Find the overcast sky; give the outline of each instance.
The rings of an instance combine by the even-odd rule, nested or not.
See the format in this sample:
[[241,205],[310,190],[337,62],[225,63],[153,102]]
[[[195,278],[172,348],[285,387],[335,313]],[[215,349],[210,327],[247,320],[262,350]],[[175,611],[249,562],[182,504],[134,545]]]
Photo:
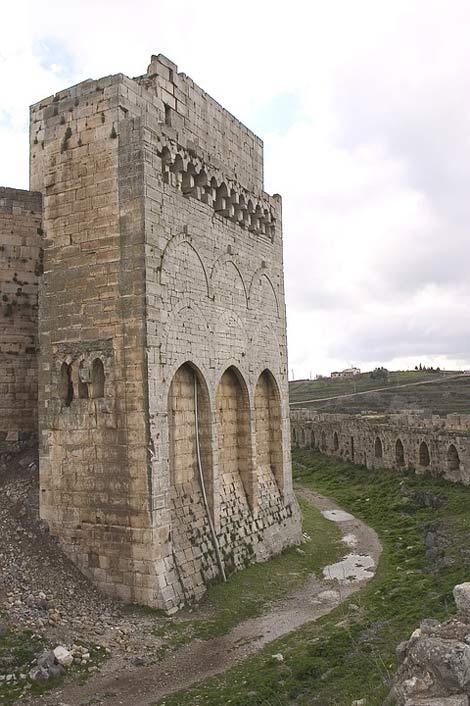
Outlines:
[[381,364],[389,368],[412,367],[418,362],[449,368],[470,366],[469,308],[470,304],[470,11],[469,0],[316,0],[212,2],[123,0],[67,2],[17,0],[3,8],[0,35],[0,185],[28,188],[28,105],[78,81],[121,72],[131,76],[145,73],[151,54],[163,53],[260,136],[265,141],[265,189],[283,196],[286,279],[290,370],[299,378],[340,369],[352,363],[366,370]]

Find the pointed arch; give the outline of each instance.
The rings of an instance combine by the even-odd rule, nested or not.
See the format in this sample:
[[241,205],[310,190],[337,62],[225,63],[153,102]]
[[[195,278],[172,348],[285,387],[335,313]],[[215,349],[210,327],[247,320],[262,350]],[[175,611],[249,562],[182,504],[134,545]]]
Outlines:
[[376,459],[382,459],[383,457],[383,447],[381,439],[377,436],[375,440],[374,449],[374,455]]
[[403,467],[405,464],[404,449],[403,444],[400,438],[399,437],[396,441],[395,446],[395,459],[396,463],[399,467]]
[[170,274],[172,269],[169,266],[169,261],[177,248],[185,247],[189,248],[198,261],[200,265],[203,275],[203,281],[207,296],[210,296],[210,283],[205,264],[201,256],[193,244],[189,235],[185,232],[181,232],[172,236],[166,245],[161,256],[159,271],[159,280],[160,284],[166,284],[164,274]]
[[[248,293],[244,278],[242,274],[242,263],[238,255],[226,253],[218,258],[213,265],[210,276],[211,289],[214,294],[218,292],[225,304],[230,300],[232,304],[242,304],[246,309],[248,306]],[[232,267],[235,272],[235,278],[229,274],[227,268]],[[236,302],[236,293],[239,291],[242,296],[237,298],[243,300]],[[241,284],[241,289],[237,284],[238,280]],[[225,291],[225,297],[222,295]]]
[[227,491],[231,486],[241,502],[244,498],[253,508],[254,495],[250,429],[250,410],[248,390],[245,380],[237,368],[231,366],[222,374],[217,388],[216,399],[219,462],[219,474]]
[[197,452],[197,443],[199,443],[201,462],[201,468],[205,489],[211,510],[213,511],[213,481],[212,436],[210,400],[207,384],[200,370],[190,361],[185,361],[174,374],[169,388],[168,397],[169,446],[170,464],[170,476],[172,485],[176,486],[195,481],[200,485],[201,481],[199,475]]
[[447,467],[448,471],[453,472],[460,471],[460,459],[458,451],[454,444],[450,444],[447,450],[446,458],[447,462]]
[[337,431],[335,431],[333,435],[333,447],[335,452],[337,452],[339,449],[339,439]]
[[257,306],[254,295],[256,287],[262,288],[263,286],[267,286],[273,298],[276,316],[279,316],[279,307],[277,295],[270,275],[265,267],[259,267],[252,277],[248,291],[249,303],[249,308],[251,309]]
[[423,467],[428,467],[430,464],[430,455],[428,446],[426,442],[422,441],[419,447],[419,465]]
[[283,488],[283,457],[282,440],[281,409],[279,389],[276,380],[269,369],[265,369],[259,377],[255,389],[255,421],[257,470],[260,478],[273,476],[279,489]]

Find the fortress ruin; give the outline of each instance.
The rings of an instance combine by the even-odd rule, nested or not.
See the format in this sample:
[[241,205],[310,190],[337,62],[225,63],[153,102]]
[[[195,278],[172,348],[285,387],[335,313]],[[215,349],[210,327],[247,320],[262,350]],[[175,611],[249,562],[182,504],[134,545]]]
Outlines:
[[[261,141],[162,55],[153,57],[145,75],[132,79],[121,74],[83,82],[35,104],[30,111],[30,192],[0,191],[0,264],[3,322],[0,351],[10,364],[1,371],[5,397],[0,419],[1,442],[21,440],[36,429],[35,375],[38,368],[40,467],[40,512],[70,558],[108,594],[171,611],[202,596],[208,583],[254,561],[264,560],[301,540],[300,516],[292,489],[280,197],[263,192],[263,146]],[[42,292],[37,316],[37,284]]]
[[292,439],[293,445],[299,448],[315,448],[328,455],[364,465],[368,468],[414,469],[418,472],[427,472],[436,477],[441,476],[451,481],[470,485],[470,415],[451,414],[443,417],[437,415],[427,416],[415,414],[392,414],[361,417],[357,415],[319,413],[308,409],[291,410]]

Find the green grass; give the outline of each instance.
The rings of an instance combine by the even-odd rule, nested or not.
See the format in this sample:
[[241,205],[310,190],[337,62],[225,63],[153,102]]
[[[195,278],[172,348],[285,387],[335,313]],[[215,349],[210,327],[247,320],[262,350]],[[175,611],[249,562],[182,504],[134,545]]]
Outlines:
[[[340,505],[365,521],[378,531],[384,550],[376,576],[363,590],[327,616],[275,642],[236,668],[193,689],[167,697],[160,703],[166,706],[217,706],[224,704],[239,706],[349,706],[352,700],[367,697],[367,706],[380,706],[389,688],[389,680],[395,669],[395,647],[427,617],[443,619],[455,612],[451,594],[454,585],[468,578],[470,567],[470,489],[443,481],[387,471],[376,472],[334,461],[309,451],[299,451],[294,453],[296,478],[303,484],[335,499]],[[426,556],[425,536],[431,529],[439,539],[437,556],[431,559]],[[445,503],[438,510],[425,506],[423,492],[445,497]],[[282,652],[285,661],[277,662],[272,656]]]
[[[324,518],[321,513],[308,503],[300,501],[303,517],[303,530],[308,539],[298,548],[290,548],[277,557],[268,562],[253,565],[232,575],[227,583],[214,584],[209,587],[206,597],[195,611],[195,617],[190,620],[173,618],[159,623],[153,633],[164,640],[160,653],[160,658],[170,649],[174,649],[188,643],[194,638],[208,639],[225,634],[242,621],[260,615],[272,603],[288,595],[305,582],[312,573],[319,573],[324,566],[339,559],[344,552],[339,541],[341,534],[338,527]],[[204,618],[196,617],[199,612],[204,614]],[[321,543],[317,540],[322,537]]]

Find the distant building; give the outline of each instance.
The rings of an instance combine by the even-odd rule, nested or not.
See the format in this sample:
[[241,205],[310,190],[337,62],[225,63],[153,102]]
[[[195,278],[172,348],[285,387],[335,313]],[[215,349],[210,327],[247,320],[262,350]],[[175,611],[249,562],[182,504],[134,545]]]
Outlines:
[[360,369],[355,367],[351,367],[340,372],[338,371],[332,372],[330,377],[333,379],[338,378],[352,378],[356,376],[361,374],[361,370]]

